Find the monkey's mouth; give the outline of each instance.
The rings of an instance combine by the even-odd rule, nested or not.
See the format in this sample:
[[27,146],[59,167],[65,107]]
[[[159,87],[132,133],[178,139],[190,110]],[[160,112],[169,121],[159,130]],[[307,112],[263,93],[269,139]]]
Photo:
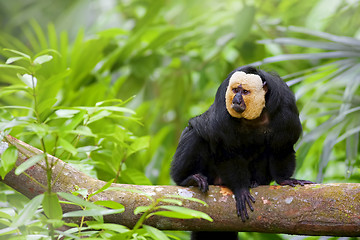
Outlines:
[[234,103],[233,102],[232,107],[236,112],[240,113],[244,112],[246,108],[245,104],[240,104]]

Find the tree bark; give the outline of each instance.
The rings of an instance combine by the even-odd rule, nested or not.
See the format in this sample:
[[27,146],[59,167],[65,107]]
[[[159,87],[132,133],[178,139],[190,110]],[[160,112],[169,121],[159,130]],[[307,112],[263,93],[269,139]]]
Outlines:
[[[269,233],[280,233],[306,235],[353,236],[360,236],[360,183],[336,183],[334,184],[317,184],[293,187],[287,186],[262,186],[251,189],[251,193],[256,199],[254,206],[254,212],[249,211],[250,219],[243,223],[237,215],[233,195],[229,189],[219,186],[211,186],[206,195],[194,187],[164,186],[145,186],[121,184],[113,184],[114,187],[139,190],[155,198],[163,197],[167,195],[178,195],[198,198],[208,203],[208,208],[198,203],[185,200],[183,206],[207,213],[215,221],[211,222],[201,219],[184,220],[153,216],[146,220],[145,224],[164,230],[217,231],[251,231]],[[49,159],[56,163],[53,169],[53,181],[57,179],[53,187],[53,192],[71,192],[77,188],[87,188],[90,194],[103,186],[105,182],[88,176],[72,167],[68,164],[54,157],[49,155]],[[140,215],[134,215],[134,209],[139,206],[145,206],[150,204],[150,200],[141,193],[117,190],[102,192],[92,197],[91,201],[104,200],[112,200],[125,205],[125,213],[104,216],[105,221],[124,225],[132,228],[140,217]],[[17,175],[12,171],[1,181],[28,197],[32,198],[46,191],[38,183],[46,186],[46,179],[45,162],[41,161],[26,171],[27,175],[23,174]],[[25,161],[30,157],[42,153],[41,151],[8,135],[6,139],[8,144],[16,146],[20,152],[17,165]],[[64,212],[77,210],[75,206],[67,204],[62,206]]]

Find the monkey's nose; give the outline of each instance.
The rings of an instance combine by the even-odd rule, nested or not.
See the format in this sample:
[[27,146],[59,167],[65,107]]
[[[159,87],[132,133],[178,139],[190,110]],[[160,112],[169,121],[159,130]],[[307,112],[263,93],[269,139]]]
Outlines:
[[236,112],[240,113],[244,112],[246,108],[245,103],[244,105],[242,104],[233,103],[232,106],[232,107]]

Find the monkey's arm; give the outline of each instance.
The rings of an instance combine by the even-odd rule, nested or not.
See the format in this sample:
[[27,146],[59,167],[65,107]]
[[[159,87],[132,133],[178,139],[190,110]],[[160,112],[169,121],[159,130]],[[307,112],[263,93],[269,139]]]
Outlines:
[[[290,177],[294,174],[296,163],[296,159],[295,152],[293,148],[293,143],[289,142],[283,142],[283,145],[272,149],[269,163],[271,176],[279,185],[289,185],[294,187],[296,185],[313,184],[313,182],[305,180],[298,180]],[[284,139],[281,140],[284,141]]]
[[296,159],[295,152],[293,147],[296,142],[300,136],[302,129],[300,121],[297,112],[296,107],[294,101],[293,105],[289,105],[286,107],[282,108],[280,112],[275,116],[273,121],[280,124],[272,125],[275,133],[273,137],[271,144],[270,142],[271,149],[269,165],[272,178],[280,185],[288,185],[293,186],[297,185],[312,184],[313,182],[305,180],[298,180],[291,177],[295,171]]
[[301,185],[302,186],[305,184],[313,184],[315,183],[307,180],[300,180],[290,177],[294,174],[296,162],[295,152],[291,147],[291,150],[284,150],[280,153],[273,156],[275,158],[270,161],[270,170],[274,180],[275,180],[277,184],[282,185],[289,185],[293,187],[297,185]]
[[283,150],[283,151],[284,152],[273,155],[273,159],[270,160],[270,168],[271,174],[274,180],[280,185],[289,185],[294,187],[297,185],[312,184],[315,183],[310,181],[304,180],[300,180],[292,178],[290,177],[293,175],[295,168],[295,153],[292,149],[287,151]]
[[208,184],[209,186],[207,175],[207,162],[205,162],[209,160],[209,152],[208,145],[205,140],[200,137],[195,130],[190,124],[184,130],[180,138],[180,140],[172,162],[171,171],[171,175],[176,184],[182,186],[198,186],[201,191],[204,192],[208,191]]

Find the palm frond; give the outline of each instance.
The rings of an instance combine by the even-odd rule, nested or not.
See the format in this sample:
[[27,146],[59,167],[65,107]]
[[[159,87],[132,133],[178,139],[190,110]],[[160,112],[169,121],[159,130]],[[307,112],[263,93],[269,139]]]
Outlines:
[[[284,54],[266,58],[252,64],[257,65],[294,60],[305,60],[320,63],[319,65],[297,72],[286,75],[284,78],[289,86],[297,85],[296,97],[299,103],[304,106],[301,110],[300,114],[304,127],[304,135],[296,147],[306,152],[299,154],[299,161],[303,162],[307,152],[313,147],[321,148],[321,154],[318,163],[318,172],[317,181],[323,181],[327,167],[331,160],[339,158],[334,150],[338,147],[344,147],[347,166],[346,176],[350,176],[355,166],[357,157],[359,153],[360,108],[356,99],[360,99],[360,40],[354,38],[343,36],[339,36],[323,32],[311,30],[305,28],[292,26],[285,28],[277,28],[287,34],[302,34],[302,38],[285,37],[259,41],[263,44],[279,44],[285,46],[293,46],[302,47],[306,53]],[[312,52],[315,48],[317,52]]]

